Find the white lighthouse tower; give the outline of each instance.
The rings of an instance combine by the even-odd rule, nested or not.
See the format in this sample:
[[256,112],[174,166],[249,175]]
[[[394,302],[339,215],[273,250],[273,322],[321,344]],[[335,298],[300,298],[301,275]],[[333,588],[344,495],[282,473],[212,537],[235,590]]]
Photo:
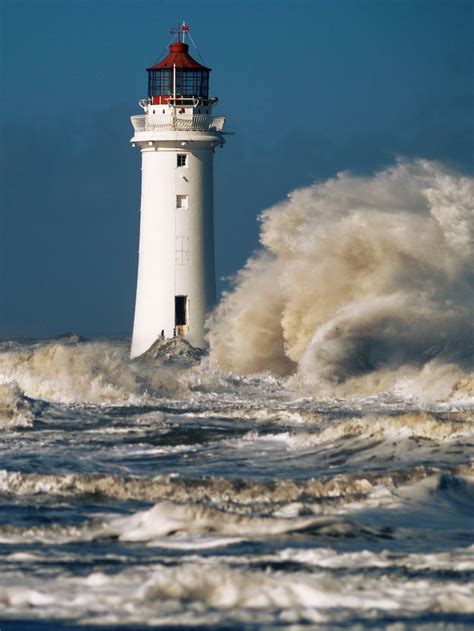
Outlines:
[[215,148],[224,144],[222,132],[225,118],[213,116],[213,109],[218,99],[209,97],[209,69],[191,57],[185,40],[190,28],[185,23],[176,30],[176,39],[169,47],[169,54],[157,64],[148,68],[148,98],[139,101],[145,115],[130,117],[135,131],[131,141],[133,146],[139,146],[142,154],[142,186],[138,277],[131,357],[136,357],[147,351],[159,337],[183,336],[194,346],[202,347],[204,343],[204,324],[207,313],[214,307],[216,299],[215,290],[213,205],[213,157]]

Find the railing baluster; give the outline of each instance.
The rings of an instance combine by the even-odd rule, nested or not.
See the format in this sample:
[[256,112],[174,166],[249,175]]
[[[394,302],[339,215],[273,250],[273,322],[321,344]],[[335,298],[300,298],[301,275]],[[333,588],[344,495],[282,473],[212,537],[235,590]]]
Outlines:
[[134,116],[130,118],[135,132],[176,130],[187,131],[206,131],[210,129],[222,130],[225,121],[225,117],[216,117],[209,115],[197,114],[190,118],[174,118],[174,124],[172,116],[151,114],[149,115]]

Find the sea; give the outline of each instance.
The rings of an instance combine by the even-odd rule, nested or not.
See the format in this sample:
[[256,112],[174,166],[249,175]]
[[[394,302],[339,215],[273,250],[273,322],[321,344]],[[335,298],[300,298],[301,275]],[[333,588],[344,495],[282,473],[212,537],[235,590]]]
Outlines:
[[389,629],[474,629],[474,325],[473,256],[474,180],[437,163],[401,160],[392,166],[372,175],[341,174],[295,192],[261,215],[261,246],[235,278],[207,325],[208,349],[198,350],[182,339],[158,340],[142,357],[130,360],[130,340],[64,335],[48,339],[4,339],[0,341],[0,631],[191,629]]
[[338,398],[307,396],[270,373],[244,377],[212,368],[208,360],[183,342],[169,341],[152,357],[129,361],[129,340],[89,340],[67,335],[54,340],[6,341],[0,345],[0,370],[5,382],[0,388],[0,630],[185,628],[274,629],[469,629],[474,627],[474,409],[469,402],[426,404],[391,394]]

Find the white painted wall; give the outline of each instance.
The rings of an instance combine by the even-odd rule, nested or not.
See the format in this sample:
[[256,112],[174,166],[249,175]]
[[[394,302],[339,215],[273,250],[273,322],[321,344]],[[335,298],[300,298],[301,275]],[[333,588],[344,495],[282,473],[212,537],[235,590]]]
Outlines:
[[[164,131],[154,132],[145,131],[136,133],[131,141],[142,150],[142,186],[138,277],[131,357],[136,357],[147,351],[164,330],[165,337],[173,337],[175,322],[175,295],[188,295],[188,327],[186,337],[194,346],[204,346],[204,324],[207,313],[215,306],[215,291],[213,205],[213,156],[215,146],[223,144],[222,136],[216,131]],[[188,208],[176,208],[176,195],[188,195]],[[187,167],[177,167],[177,154],[187,154]]]
[[215,306],[216,298],[215,289],[213,200],[213,147],[208,143],[200,143],[197,148],[195,143],[188,143],[191,148],[187,156],[188,168],[177,168],[176,173],[176,194],[188,194],[189,208],[176,210],[176,229],[177,247],[183,242],[189,254],[183,257],[177,250],[175,273],[175,295],[188,295],[189,329],[186,338],[195,346],[202,347],[204,343],[204,324],[207,313]]

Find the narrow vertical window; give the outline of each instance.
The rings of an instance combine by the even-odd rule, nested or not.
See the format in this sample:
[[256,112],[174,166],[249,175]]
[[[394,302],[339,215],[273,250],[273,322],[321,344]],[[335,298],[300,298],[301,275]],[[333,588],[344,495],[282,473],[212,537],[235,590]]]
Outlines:
[[187,155],[185,154],[178,154],[177,157],[177,167],[185,167],[186,165],[187,159]]
[[175,333],[179,336],[186,334],[186,329],[188,322],[188,297],[185,295],[176,295],[175,298]]

